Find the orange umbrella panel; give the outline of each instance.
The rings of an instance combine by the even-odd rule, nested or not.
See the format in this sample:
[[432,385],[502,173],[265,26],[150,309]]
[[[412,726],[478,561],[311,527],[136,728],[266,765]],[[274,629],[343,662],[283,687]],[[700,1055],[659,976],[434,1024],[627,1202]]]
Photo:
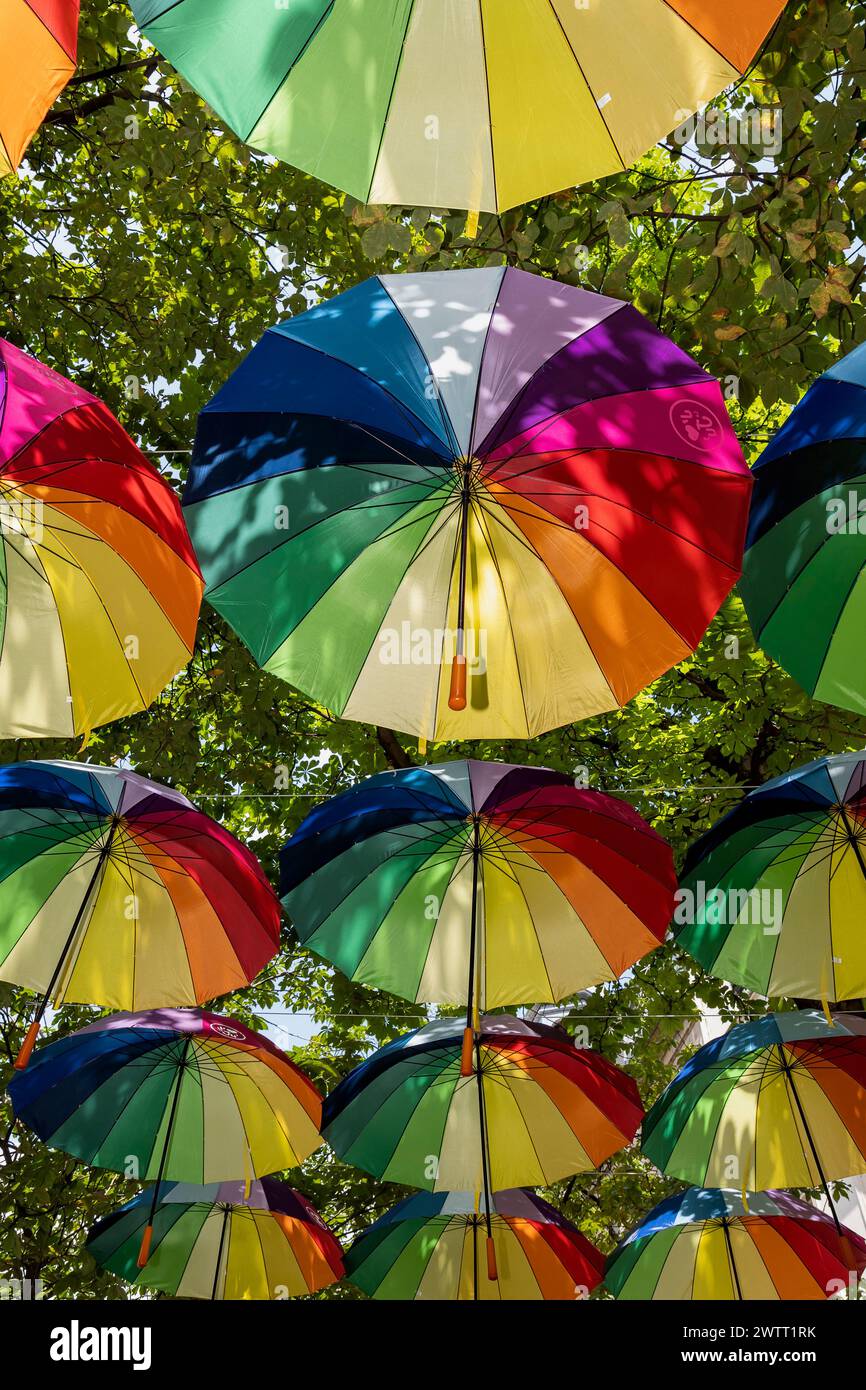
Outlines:
[[0,9],[0,177],[16,170],[45,116],[74,73],[76,64],[79,0],[4,0]]

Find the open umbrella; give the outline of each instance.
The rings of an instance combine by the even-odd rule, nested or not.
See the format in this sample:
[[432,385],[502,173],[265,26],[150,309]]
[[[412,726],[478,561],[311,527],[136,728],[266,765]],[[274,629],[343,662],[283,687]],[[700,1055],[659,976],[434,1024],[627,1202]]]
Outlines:
[[463,1074],[464,1030],[460,1020],[443,1018],[390,1042],[361,1064],[326,1097],[322,1134],[340,1158],[380,1178],[430,1190],[482,1192],[489,1265],[494,1269],[492,1193],[501,1189],[522,1185],[546,1187],[561,1177],[592,1170],[633,1139],[643,1114],[635,1082],[607,1059],[589,1050],[577,1048],[562,1030],[524,1021],[507,1015],[482,1016],[474,1041],[472,1074]]
[[144,33],[243,140],[352,193],[362,202],[500,210],[628,167],[683,119],[745,73],[785,0],[616,0],[615,4],[575,4],[575,0],[305,0],[291,4],[261,4],[259,0],[132,0],[133,14]]
[[96,1262],[132,1284],[158,1290],[173,1297],[217,1300],[280,1299],[314,1293],[344,1277],[342,1251],[338,1241],[306,1198],[286,1184],[265,1177],[250,1184],[248,1192],[242,1182],[211,1184],[162,1183],[158,1194],[149,1262],[142,1270],[138,1263],[142,1234],[150,1216],[153,1194],[147,1190],[95,1224],[85,1246]]
[[320,1144],[321,1099],[317,1090],[295,1064],[271,1042],[236,1021],[199,1010],[164,1010],[110,1016],[37,1050],[28,1069],[15,1075],[8,1088],[15,1114],[45,1142],[90,1164],[153,1182],[150,1217],[143,1233],[140,1261],[147,1262],[159,1189],[164,1179],[205,1184],[261,1176],[296,1166]]
[[6,342],[0,342],[0,737],[70,736],[146,708],[191,658],[203,585],[175,494],[101,402]]
[[0,9],[0,178],[16,169],[45,115],[74,72],[76,63],[79,9],[79,0],[4,0]]
[[862,641],[866,610],[866,345],[859,346],[815,382],[754,465],[755,488],[740,590],[757,641],[811,696],[862,714],[866,712],[866,654]]
[[628,304],[512,269],[495,268],[377,277],[267,332],[201,414],[184,506],[212,605],[231,623],[260,663],[343,717],[394,727],[427,739],[530,738],[551,728],[617,707],[693,651],[739,573],[751,484],[717,382]]
[[512,1189],[491,1194],[491,1226],[495,1255],[495,1277],[488,1277],[485,1262],[485,1219],[473,1192],[417,1193],[396,1205],[359,1236],[346,1255],[346,1277],[370,1297],[385,1300],[500,1300],[504,1301],[569,1300],[587,1296],[601,1282],[605,1256],[553,1207],[526,1189]]
[[40,993],[42,1001],[15,1066],[26,1066],[47,1003],[78,1002],[131,1010],[171,1005],[194,1005],[247,985],[279,948],[280,906],[255,857],[221,826],[193,807],[182,794],[123,769],[62,762],[24,762],[0,767],[0,977]]
[[852,753],[825,758],[804,766],[753,791],[689,850],[681,886],[677,938],[708,971],[764,995],[844,1001],[866,995],[866,799],[866,753]]
[[670,847],[624,802],[574,785],[574,779],[547,769],[468,760],[376,775],[312,811],[280,854],[283,903],[302,941],[358,982],[382,987],[411,1000],[467,1005],[469,1028],[475,1011],[526,1001],[557,1001],[585,987],[612,980],[663,940],[672,913],[675,878]]
[[620,1299],[647,1300],[821,1300],[848,1288],[853,1274],[858,1280],[866,1268],[866,1240],[843,1227],[841,1235],[828,1215],[780,1190],[743,1196],[735,1191],[691,1188],[657,1205],[608,1258],[604,1283]]
[[697,1051],[648,1112],[642,1127],[643,1151],[662,1171],[697,1185],[731,1186],[732,1180],[744,1189],[767,1190],[779,1187],[823,1188],[838,1228],[829,1182],[866,1172],[866,1019],[838,1013],[829,1023],[820,1012],[804,1010],[771,1014],[736,1026]]

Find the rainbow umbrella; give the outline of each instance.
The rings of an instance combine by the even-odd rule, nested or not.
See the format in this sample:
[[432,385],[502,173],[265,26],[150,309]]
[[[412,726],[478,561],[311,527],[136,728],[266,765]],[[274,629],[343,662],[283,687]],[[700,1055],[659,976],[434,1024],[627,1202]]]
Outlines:
[[813,384],[754,466],[755,488],[740,590],[757,641],[811,696],[862,714],[866,713],[866,658],[861,641],[866,613],[866,345],[859,346]]
[[418,1193],[397,1204],[358,1237],[346,1255],[346,1276],[371,1298],[386,1300],[501,1300],[505,1301],[570,1300],[587,1296],[602,1281],[604,1257],[561,1213],[526,1189],[514,1189],[491,1194],[491,1225],[495,1254],[495,1277],[485,1278],[483,1246],[486,1225],[473,1192]]
[[605,1283],[619,1300],[821,1300],[850,1287],[852,1274],[858,1280],[866,1268],[866,1241],[845,1227],[841,1235],[828,1215],[780,1190],[751,1194],[745,1200],[739,1192],[691,1188],[662,1202],[629,1234],[607,1261]]
[[75,71],[77,50],[79,0],[3,0],[0,10],[0,177],[15,171],[46,114]]
[[150,1260],[142,1270],[138,1264],[141,1239],[150,1214],[153,1193],[146,1190],[93,1226],[86,1248],[97,1263],[129,1282],[179,1298],[234,1300],[282,1299],[317,1292],[344,1277],[342,1252],[338,1241],[306,1198],[284,1183],[266,1178],[251,1182],[248,1193],[243,1183],[196,1184],[162,1183],[154,1215]]
[[467,1004],[468,1028],[476,1011],[526,1000],[555,1001],[602,981],[611,981],[663,940],[671,916],[676,882],[670,848],[626,803],[575,785],[573,778],[546,769],[468,760],[376,775],[312,811],[281,853],[281,894],[301,940],[359,983],[380,986],[413,1001]]
[[823,1187],[838,1228],[829,1182],[866,1172],[866,1019],[839,1013],[829,1023],[820,1012],[805,1010],[771,1014],[736,1026],[697,1051],[649,1111],[643,1123],[642,1146],[647,1156],[665,1173],[699,1185],[729,1186],[733,1177],[743,1189],[806,1188]]
[[563,1176],[593,1170],[633,1139],[643,1114],[635,1082],[615,1065],[588,1049],[578,1049],[561,1029],[529,1023],[507,1015],[482,1016],[474,1037],[472,1074],[464,1075],[464,1030],[460,1020],[442,1018],[392,1041],[361,1064],[326,1097],[321,1133],[341,1159],[379,1178],[429,1190],[482,1192],[489,1267],[495,1268],[492,1193],[521,1185],[547,1187]]
[[203,585],[175,494],[130,439],[104,404],[6,342],[0,344],[0,737],[71,736],[147,707],[188,660],[192,654]]
[[856,753],[823,758],[774,780],[750,794],[691,848],[687,857],[677,911],[677,940],[711,973],[765,995],[842,1001],[866,995],[866,938],[863,931],[866,902],[866,754]]
[[573,0],[313,0],[277,5],[254,0],[132,0],[132,11],[141,30],[243,140],[369,202],[500,210],[628,167],[689,114],[742,76],[783,7],[782,0],[619,0],[614,4],[577,5]]
[[0,977],[39,993],[43,998],[15,1066],[26,1067],[47,1003],[77,1002],[133,1010],[176,1004],[192,1005],[248,985],[279,947],[280,905],[254,856],[221,826],[196,809],[182,794],[123,769],[62,762],[26,762],[0,767]]
[[630,305],[512,269],[497,268],[377,277],[269,331],[201,414],[184,506],[212,605],[232,624],[259,663],[343,717],[393,727],[428,739],[528,738],[622,704],[694,649],[739,573],[751,483],[717,383]]
[[153,1182],[150,1217],[144,1231],[139,1259],[147,1264],[160,1186],[164,1179],[204,1184],[264,1175],[296,1166],[320,1144],[321,1099],[317,1090],[296,1065],[270,1041],[235,1021],[199,1010],[164,1010],[113,1015],[39,1049],[27,1070],[16,1074],[8,1087],[14,1113],[46,1143],[94,1166]]

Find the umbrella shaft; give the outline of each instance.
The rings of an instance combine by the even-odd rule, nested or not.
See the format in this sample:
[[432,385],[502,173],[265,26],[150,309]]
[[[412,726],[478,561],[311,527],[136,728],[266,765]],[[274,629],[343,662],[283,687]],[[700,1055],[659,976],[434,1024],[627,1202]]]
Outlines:
[[159,1192],[163,1179],[164,1172],[167,1161],[183,1080],[186,1058],[191,1038],[187,1035],[184,1040],[180,1062],[178,1066],[173,1097],[161,1156],[151,1204],[150,1221],[152,1226],[159,1197]]
[[476,1076],[478,1092],[482,1178],[485,1209],[485,1221],[487,1237],[492,1237],[491,1214],[491,1200],[489,1171],[488,1142],[480,1050],[480,1043],[476,1041]]
[[468,547],[468,534],[471,497],[468,463],[465,468],[461,504],[461,525],[457,624],[457,654],[462,657],[465,653],[465,607]]
[[856,834],[855,830],[848,818],[844,805],[840,802],[840,812],[848,835],[855,853],[858,863],[862,873],[866,878],[866,864]]
[[832,1197],[806,1117],[791,1071],[783,1050],[780,1045],[779,1051],[786,1081],[797,1109],[822,1187],[826,1196],[837,1233],[842,1237],[842,1230]]
[[471,900],[470,935],[467,1004],[466,1029],[473,1028],[477,940],[477,906],[480,854],[480,845],[479,826],[476,818],[474,825],[472,853],[473,857]]
[[723,1228],[724,1228],[725,1237],[730,1266],[738,1300],[742,1301],[743,1297],[735,1262],[729,1227],[726,1220]]
[[221,1266],[228,1222],[230,1214],[230,1206],[227,1205],[224,1213],[221,1231],[211,1298],[212,1301],[216,1300]]
[[116,830],[116,824],[112,822],[107,840],[101,849],[97,863],[85,894],[82,900],[56,966],[40,1004],[37,1020],[41,1018],[60,975],[65,961],[92,898],[106,861],[110,853]]

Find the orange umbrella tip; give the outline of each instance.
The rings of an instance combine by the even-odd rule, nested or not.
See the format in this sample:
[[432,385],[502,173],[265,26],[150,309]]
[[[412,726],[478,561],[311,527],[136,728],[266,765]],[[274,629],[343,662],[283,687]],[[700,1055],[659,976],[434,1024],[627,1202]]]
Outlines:
[[458,654],[454,656],[452,663],[451,679],[448,703],[451,710],[460,711],[465,709],[467,701],[467,681],[466,656]]
[[34,1021],[29,1027],[14,1063],[14,1069],[23,1071],[27,1067],[38,1037],[40,1029],[40,1021]]
[[153,1226],[149,1222],[145,1227],[143,1233],[139,1253],[137,1259],[137,1267],[141,1269],[145,1268],[148,1263],[153,1232]]
[[461,1056],[461,1076],[465,1077],[472,1076],[473,1070],[474,1030],[470,1027],[466,1027],[464,1031]]
[[498,1281],[498,1274],[494,1238],[488,1235],[486,1242],[487,1266],[488,1279],[492,1282]]

